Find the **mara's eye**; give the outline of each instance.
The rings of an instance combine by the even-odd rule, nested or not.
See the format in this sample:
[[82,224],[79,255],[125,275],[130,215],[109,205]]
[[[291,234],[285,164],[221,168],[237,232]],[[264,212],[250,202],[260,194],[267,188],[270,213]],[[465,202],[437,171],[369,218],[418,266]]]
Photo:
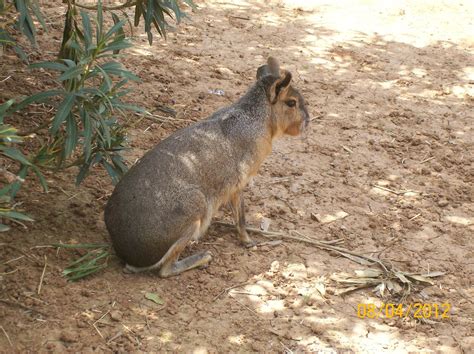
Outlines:
[[296,100],[289,100],[285,102],[287,106],[291,107],[295,107],[296,105]]

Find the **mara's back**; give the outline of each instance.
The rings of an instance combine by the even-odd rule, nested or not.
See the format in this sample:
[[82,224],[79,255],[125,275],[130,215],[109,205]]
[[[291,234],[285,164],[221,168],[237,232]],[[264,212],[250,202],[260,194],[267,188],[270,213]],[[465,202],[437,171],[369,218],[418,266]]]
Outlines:
[[[215,211],[239,185],[245,183],[244,178],[251,164],[252,139],[245,139],[246,133],[233,128],[237,119],[252,119],[231,106],[205,120],[178,131],[162,141],[154,148],[145,154],[128,172],[117,185],[105,208],[105,221],[115,249],[119,256],[132,264],[144,266],[149,265],[159,260],[183,230],[181,226],[189,222],[188,217],[195,215],[194,210],[201,209],[203,222],[207,222]],[[143,256],[135,257],[135,253]],[[139,252],[129,252],[134,249]]]
[[291,87],[291,72],[280,71],[276,60],[269,58],[268,63],[257,70],[257,82],[233,105],[219,110],[205,120],[178,131],[162,141],[126,173],[113,192],[105,208],[105,221],[117,255],[127,262],[127,269],[135,272],[159,268],[159,275],[165,277],[176,275],[184,271],[208,264],[212,257],[209,252],[198,253],[180,260],[179,256],[191,239],[197,239],[205,233],[213,215],[223,203],[230,202],[240,240],[246,246],[254,245],[245,228],[245,211],[242,193],[250,177],[256,174],[265,157],[271,152],[272,140],[285,134],[298,135],[309,121],[303,99],[297,90]]

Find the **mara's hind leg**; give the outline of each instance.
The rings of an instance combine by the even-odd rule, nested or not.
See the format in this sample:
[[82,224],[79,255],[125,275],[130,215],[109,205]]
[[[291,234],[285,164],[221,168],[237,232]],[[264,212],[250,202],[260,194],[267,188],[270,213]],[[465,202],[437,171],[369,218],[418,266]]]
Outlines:
[[207,251],[201,252],[190,256],[179,261],[178,260],[179,256],[185,248],[188,243],[194,238],[199,238],[199,233],[204,230],[200,230],[201,225],[201,221],[197,220],[188,227],[183,234],[182,237],[175,242],[161,259],[154,265],[146,267],[135,267],[127,264],[124,270],[131,273],[136,273],[146,271],[154,270],[159,268],[159,276],[164,278],[176,275],[188,270],[208,264],[212,258],[211,252]]
[[235,193],[231,198],[230,203],[231,201],[231,206],[233,213],[235,223],[238,233],[241,242],[247,247],[252,247],[256,245],[256,242],[251,239],[248,234],[246,228],[245,212],[244,201],[242,193]]
[[208,251],[202,252],[192,255],[181,260],[177,260],[182,252],[191,239],[198,239],[200,231],[201,223],[200,220],[193,223],[183,235],[180,239],[176,241],[160,261],[161,264],[159,272],[159,276],[163,278],[177,275],[188,270],[206,265],[212,260],[212,254]]

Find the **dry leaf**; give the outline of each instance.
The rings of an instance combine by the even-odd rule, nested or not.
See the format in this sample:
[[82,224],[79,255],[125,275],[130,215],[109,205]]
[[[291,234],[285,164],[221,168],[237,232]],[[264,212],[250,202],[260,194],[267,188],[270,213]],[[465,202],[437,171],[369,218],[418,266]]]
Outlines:
[[419,275],[414,275],[416,274],[409,275],[407,274],[408,277],[420,282],[429,283],[427,284],[433,285],[434,283],[429,279],[423,276]]
[[154,293],[151,293],[149,292],[145,294],[145,298],[156,303],[156,304],[160,305],[164,304],[164,302],[158,294]]
[[271,221],[269,218],[263,217],[261,219],[260,225],[260,229],[265,232],[267,232],[269,228]]
[[397,278],[400,279],[401,282],[407,284],[411,283],[412,282],[408,280],[403,273],[399,272],[395,272],[397,273],[394,273]]
[[355,272],[357,277],[362,277],[375,278],[380,276],[384,273],[381,270],[377,269],[367,269],[363,270],[356,270]]

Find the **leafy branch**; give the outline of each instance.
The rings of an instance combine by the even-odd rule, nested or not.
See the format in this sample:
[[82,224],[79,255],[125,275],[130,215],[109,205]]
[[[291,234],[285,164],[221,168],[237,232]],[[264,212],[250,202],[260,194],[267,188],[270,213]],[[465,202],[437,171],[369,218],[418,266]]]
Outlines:
[[[35,174],[46,191],[47,185],[41,170],[59,170],[78,166],[76,184],[81,183],[94,166],[103,166],[115,184],[127,169],[122,153],[127,147],[127,127],[118,119],[129,111],[143,115],[150,115],[142,108],[128,104],[123,99],[131,92],[126,87],[129,81],[139,81],[138,77],[123,67],[117,60],[121,51],[131,46],[125,35],[124,26],[129,20],[127,15],[123,20],[111,10],[122,10],[135,7],[133,23],[136,28],[143,21],[149,44],[153,42],[153,28],[163,37],[170,26],[169,18],[178,23],[187,15],[181,10],[179,0],[127,0],[119,5],[103,6],[101,0],[94,5],[86,5],[74,0],[63,0],[67,5],[64,21],[63,36],[57,60],[40,62],[30,65],[31,70],[40,68],[57,72],[58,88],[36,93],[17,103],[11,100],[0,105],[0,180],[8,182],[0,190],[0,221],[8,219],[14,222],[31,221],[30,217],[17,211],[13,199],[30,172]],[[45,31],[46,25],[38,0],[0,0],[0,45],[12,49],[27,63],[29,58],[14,38],[15,32],[19,31],[28,38],[31,44],[36,46],[37,31],[35,24],[40,23]],[[54,107],[54,116],[45,115],[44,120],[39,126],[19,131],[4,122],[4,117],[25,109],[32,103],[46,103]],[[37,138],[41,146],[26,157],[19,149],[23,141],[31,138]],[[104,11],[110,12],[114,23],[108,27],[104,18]],[[183,0],[189,7],[196,8],[192,0]],[[0,231],[5,231],[10,227],[0,223]],[[96,11],[92,20],[88,11]]]

